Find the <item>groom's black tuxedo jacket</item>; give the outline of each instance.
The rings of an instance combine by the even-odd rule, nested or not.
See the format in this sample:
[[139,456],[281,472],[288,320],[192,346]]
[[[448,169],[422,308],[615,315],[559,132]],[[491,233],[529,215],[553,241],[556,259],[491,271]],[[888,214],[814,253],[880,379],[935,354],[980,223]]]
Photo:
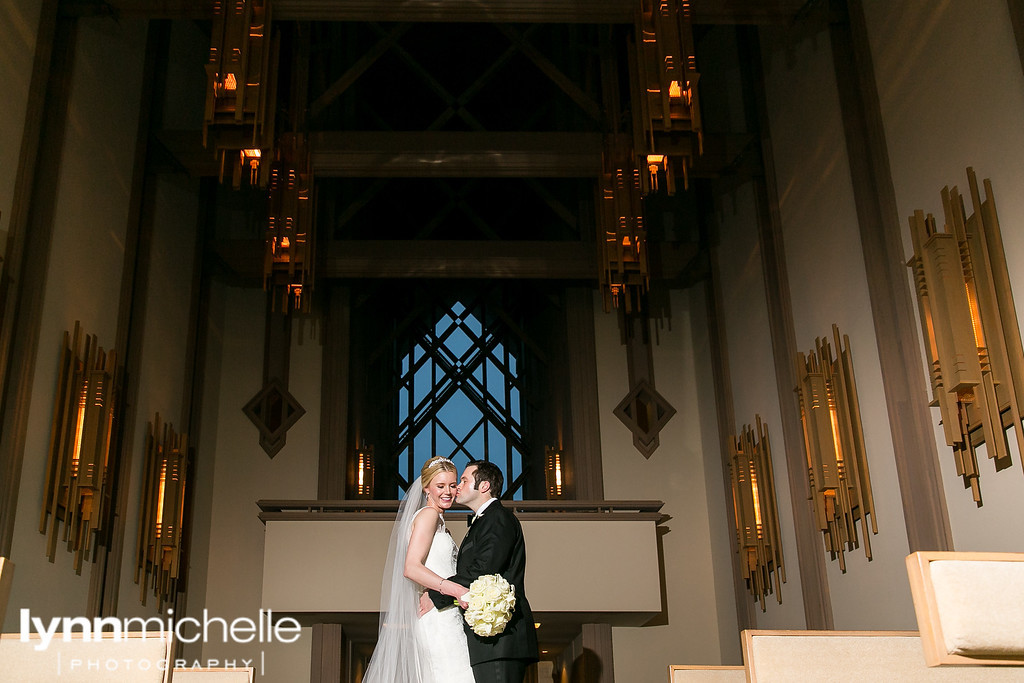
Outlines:
[[[521,659],[535,662],[538,658],[538,646],[533,616],[524,589],[526,558],[525,544],[520,523],[512,513],[495,500],[476,519],[470,527],[460,547],[457,562],[457,573],[447,579],[467,587],[481,575],[499,574],[515,587],[516,605],[513,615],[502,634],[491,637],[479,637],[465,624],[471,663],[474,665],[497,659]],[[439,609],[451,606],[453,598],[430,590],[431,599]]]

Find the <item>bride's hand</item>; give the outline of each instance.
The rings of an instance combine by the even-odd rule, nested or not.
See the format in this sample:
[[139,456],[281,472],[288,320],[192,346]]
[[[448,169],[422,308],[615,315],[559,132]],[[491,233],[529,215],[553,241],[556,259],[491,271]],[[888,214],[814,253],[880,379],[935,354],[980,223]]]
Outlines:
[[462,609],[468,609],[468,604],[465,598],[466,595],[469,591],[469,589],[459,584],[454,584],[456,587],[457,593],[454,597],[458,600],[459,604]]
[[425,592],[421,594],[419,604],[418,616],[422,617],[431,610],[434,606],[428,594]]

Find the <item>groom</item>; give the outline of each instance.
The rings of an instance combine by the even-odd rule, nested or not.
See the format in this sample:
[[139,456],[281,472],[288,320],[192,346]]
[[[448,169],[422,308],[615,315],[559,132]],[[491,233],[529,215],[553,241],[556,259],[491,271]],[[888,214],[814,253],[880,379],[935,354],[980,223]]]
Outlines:
[[[515,587],[516,604],[512,617],[501,634],[491,637],[479,637],[464,623],[474,677],[477,683],[523,682],[528,663],[538,661],[538,646],[533,616],[524,592],[524,578],[526,562],[525,544],[520,523],[512,513],[501,505],[499,500],[504,482],[501,470],[492,462],[478,461],[467,466],[462,475],[457,492],[457,501],[470,507],[475,515],[459,550],[456,574],[447,579],[466,588],[481,575],[499,574]],[[430,598],[439,609],[451,606],[452,597],[430,590]],[[458,597],[464,606],[464,593]]]

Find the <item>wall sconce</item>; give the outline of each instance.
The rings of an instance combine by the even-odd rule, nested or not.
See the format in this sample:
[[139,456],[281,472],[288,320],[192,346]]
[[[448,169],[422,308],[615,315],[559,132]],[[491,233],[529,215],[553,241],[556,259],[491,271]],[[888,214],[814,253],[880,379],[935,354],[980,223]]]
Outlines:
[[148,424],[144,457],[143,490],[139,513],[140,522],[137,539],[137,564],[134,579],[140,586],[140,600],[145,606],[147,587],[151,586],[162,610],[164,603],[173,602],[177,589],[178,580],[183,574],[182,528],[186,498],[185,491],[187,468],[187,437],[183,434],[177,434],[171,424],[162,424],[157,413],[154,420]]
[[272,145],[277,54],[277,41],[271,39],[271,16],[269,0],[213,0],[213,24],[209,59],[206,67],[208,83],[203,126],[203,141],[206,146],[211,137],[220,157],[222,181],[230,159],[238,159],[232,165],[233,186],[238,189],[244,176],[252,184],[265,184],[267,168],[260,160],[267,156]]
[[913,270],[931,378],[933,405],[939,408],[946,441],[953,450],[957,470],[979,508],[982,504],[976,448],[984,443],[997,471],[1012,465],[1006,430],[1013,425],[1019,449],[1024,447],[1024,425],[1021,421],[1024,393],[1024,356],[990,179],[984,181],[985,198],[982,202],[974,169],[967,170],[974,213],[968,217],[958,188],[944,188],[941,192],[946,223],[943,231],[937,230],[934,217],[917,210],[909,219],[915,254],[908,264]]
[[561,448],[546,447],[545,448],[545,465],[544,467],[547,496],[548,500],[561,499],[565,493],[563,466],[564,460],[564,452]]
[[702,130],[697,85],[700,76],[696,69],[689,0],[640,0],[636,22],[636,49],[633,58],[634,108],[639,114],[634,121],[634,148],[641,157],[645,157],[650,173],[643,180],[644,195],[659,189],[658,174],[663,173],[668,194],[675,194],[671,160],[677,160],[683,173],[684,187],[688,185],[688,171],[694,159],[702,153]]
[[264,289],[273,289],[275,294],[271,299],[275,308],[279,301],[283,312],[300,311],[309,313],[315,265],[315,242],[313,238],[312,204],[311,200],[312,176],[309,155],[304,136],[297,134],[282,135],[277,151],[278,158],[271,167],[268,198],[268,214],[265,238]]
[[781,583],[786,582],[778,518],[770,443],[767,427],[757,415],[756,420],[756,431],[746,424],[739,438],[730,438],[730,466],[738,548],[741,558],[743,576],[751,593],[765,612],[767,596],[773,592],[773,576],[778,604],[782,603]]
[[[838,355],[833,357],[831,345],[826,338],[816,338],[815,349],[806,356],[802,353],[797,354],[798,371],[800,382],[797,388],[808,466],[811,496],[817,524],[824,536],[825,546],[834,561],[838,555],[841,571],[846,572],[844,549],[851,550],[859,546],[857,521],[865,522],[870,514],[872,533],[877,534],[870,477],[864,445],[864,439],[848,335],[843,335],[841,344],[838,327],[833,324],[833,336]],[[864,533],[865,554],[868,560],[872,560],[869,534]]]
[[359,499],[372,499],[374,494],[374,450],[373,446],[364,445],[356,451],[353,487],[353,497]]
[[110,490],[116,463],[110,448],[116,401],[116,355],[114,351],[106,352],[99,346],[95,335],[85,336],[76,320],[72,337],[65,331],[60,355],[57,391],[54,407],[45,483],[45,493],[39,528],[40,533],[47,534],[47,558],[54,563],[60,522],[65,526],[61,540],[67,542],[67,550],[74,553],[74,569],[80,575],[84,557],[93,547],[94,536],[106,529],[111,512]]
[[604,298],[604,308],[607,312],[622,305],[627,313],[639,310],[649,286],[649,275],[646,232],[641,191],[641,173],[635,166],[632,152],[623,148],[621,141],[612,141],[605,153],[605,171],[602,175],[601,186],[602,196],[598,226],[598,241],[601,246],[601,268],[599,279]]

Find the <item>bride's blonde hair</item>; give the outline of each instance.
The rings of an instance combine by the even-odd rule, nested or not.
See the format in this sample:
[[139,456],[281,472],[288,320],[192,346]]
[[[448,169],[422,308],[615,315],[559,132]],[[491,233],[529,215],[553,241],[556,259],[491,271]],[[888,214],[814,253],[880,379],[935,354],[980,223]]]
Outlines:
[[421,483],[424,488],[428,486],[434,477],[439,473],[443,471],[450,472],[456,475],[457,469],[451,460],[447,458],[439,456],[435,456],[426,461],[421,470]]

